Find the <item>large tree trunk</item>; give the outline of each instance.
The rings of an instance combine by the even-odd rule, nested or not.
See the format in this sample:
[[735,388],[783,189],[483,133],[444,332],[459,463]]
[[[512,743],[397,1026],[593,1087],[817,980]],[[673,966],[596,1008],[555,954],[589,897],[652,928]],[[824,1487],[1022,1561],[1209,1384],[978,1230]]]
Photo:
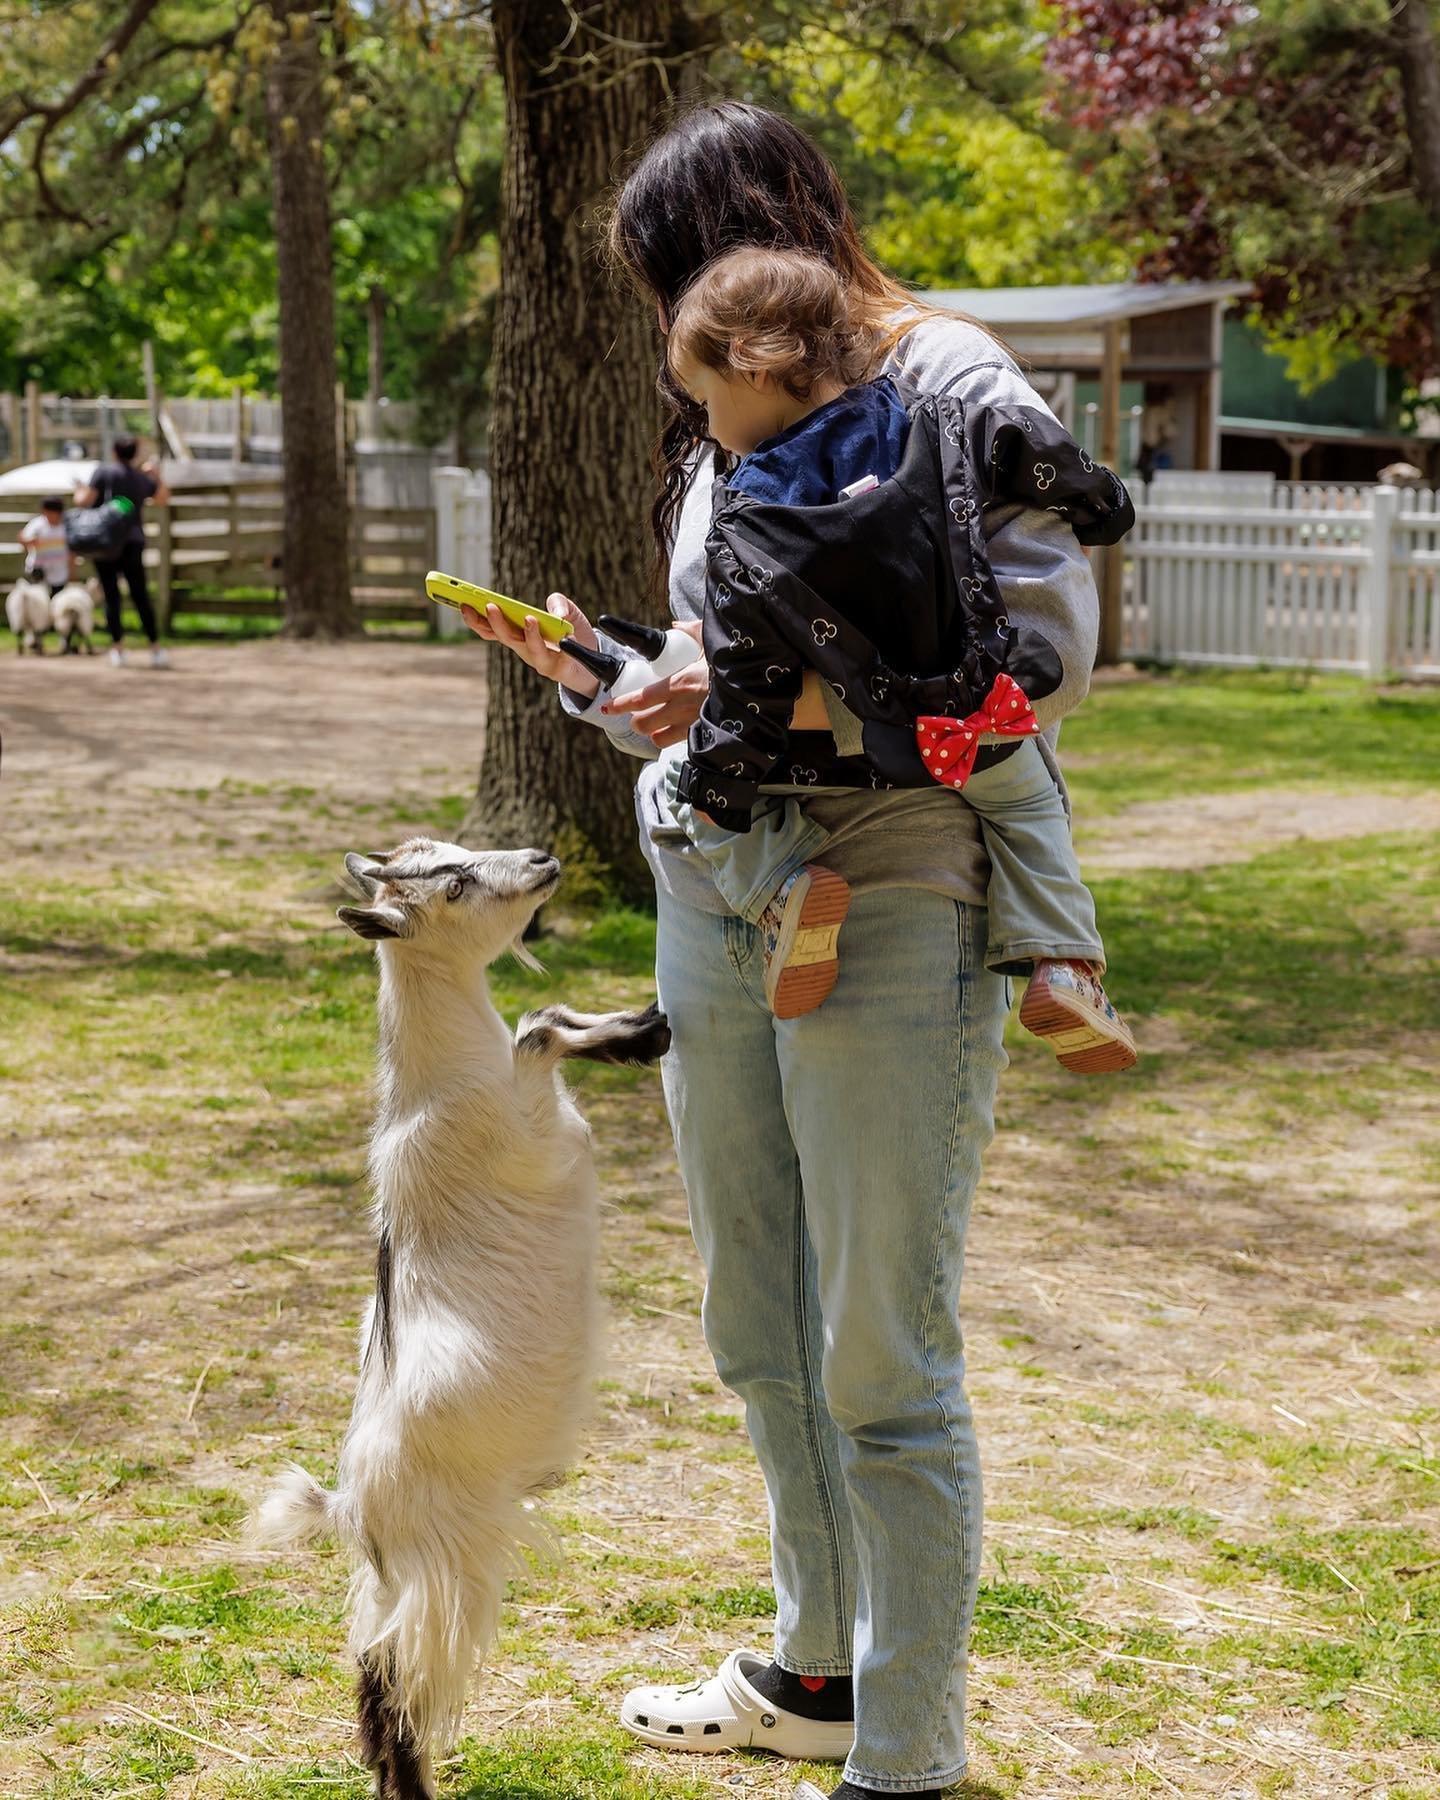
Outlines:
[[[1391,32],[1401,77],[1410,150],[1411,176],[1415,192],[1434,229],[1436,242],[1440,245],[1440,63],[1430,11],[1424,0],[1396,0],[1391,16]],[[1440,356],[1440,259],[1432,259],[1428,293],[1428,308],[1433,338],[1432,359]]]
[[348,519],[343,469],[337,449],[335,328],[330,208],[323,149],[326,114],[318,27],[304,0],[270,0],[280,32],[266,76],[266,104],[278,270],[280,389],[282,407],[284,518],[283,573],[286,631],[298,637],[342,637],[361,630],[350,596]]
[[[501,285],[494,342],[491,464],[496,581],[501,590],[531,602],[558,588],[592,614],[605,610],[646,617],[649,552],[645,527],[652,487],[648,455],[658,423],[655,323],[598,261],[597,211],[623,153],[645,140],[667,95],[655,56],[669,54],[685,22],[674,0],[608,0],[568,5],[559,0],[494,0],[491,23],[506,96],[506,147],[501,199]],[[466,827],[481,840],[512,846],[532,844],[598,857],[630,894],[649,891],[638,853],[631,794],[636,764],[561,713],[554,688],[505,651],[491,648],[486,739],[477,797]],[[592,50],[599,69],[580,61]]]

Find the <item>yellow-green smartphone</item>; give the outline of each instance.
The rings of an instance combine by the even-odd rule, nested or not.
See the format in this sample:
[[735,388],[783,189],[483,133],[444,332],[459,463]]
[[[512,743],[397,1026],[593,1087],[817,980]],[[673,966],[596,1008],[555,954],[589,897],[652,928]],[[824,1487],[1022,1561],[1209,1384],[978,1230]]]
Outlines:
[[486,605],[495,605],[510,622],[522,628],[528,619],[534,619],[542,636],[553,644],[572,634],[573,628],[569,622],[495,592],[440,571],[431,571],[426,578],[426,591],[430,600],[457,608],[468,605],[484,616]]

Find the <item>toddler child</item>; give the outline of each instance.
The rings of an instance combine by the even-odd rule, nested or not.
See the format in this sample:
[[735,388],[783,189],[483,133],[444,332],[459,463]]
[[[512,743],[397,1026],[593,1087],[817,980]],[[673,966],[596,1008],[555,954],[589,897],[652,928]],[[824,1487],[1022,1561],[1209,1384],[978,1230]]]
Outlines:
[[[1134,1038],[1103,992],[1104,951],[1073,849],[1063,795],[1039,745],[1031,702],[1056,690],[1060,658],[1040,634],[1011,626],[984,547],[983,508],[1015,502],[1062,514],[1084,544],[1116,542],[1135,518],[1123,484],[1081,450],[1037,399],[1032,407],[969,407],[959,396],[905,396],[893,378],[870,379],[876,348],[836,272],[802,252],[745,248],[717,258],[691,285],[673,317],[666,347],[669,375],[706,415],[708,435],[736,462],[715,483],[703,630],[712,685],[685,752],[671,756],[666,780],[675,817],[710,866],[722,897],[763,934],[767,997],[777,1017],[793,1018],[823,1003],[838,976],[837,939],[850,897],[847,883],[815,857],[825,836],[786,790],[920,786],[936,780],[960,790],[979,816],[991,865],[987,968],[1030,976],[1021,1020],[1077,1072],[1112,1072],[1136,1062]],[[833,735],[792,731],[790,720],[807,666],[819,670]]]
[[21,530],[19,540],[26,553],[25,573],[29,578],[45,581],[53,595],[70,580],[76,561],[69,551],[64,528],[65,499],[60,496],[50,496],[41,501],[41,510]]

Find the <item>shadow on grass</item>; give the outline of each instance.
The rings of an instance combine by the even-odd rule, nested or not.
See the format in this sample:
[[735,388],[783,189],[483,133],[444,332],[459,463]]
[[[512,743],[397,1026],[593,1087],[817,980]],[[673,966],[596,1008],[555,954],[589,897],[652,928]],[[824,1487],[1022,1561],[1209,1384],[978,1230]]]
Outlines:
[[1237,863],[1192,872],[1144,871],[1094,883],[1110,964],[1107,986],[1127,1010],[1178,1017],[1192,1046],[1226,1057],[1270,1050],[1365,1048],[1408,1036],[1424,1021],[1440,1021],[1440,972],[1409,945],[1408,934],[1433,914],[1440,892],[1440,865],[1410,838],[1394,836],[1304,844]]
[[[107,917],[102,910],[47,900],[36,902],[7,901],[6,927],[0,947],[11,960],[7,981],[47,983],[62,973],[86,973],[105,966],[124,970],[152,987],[157,977],[181,983],[220,972],[261,981],[284,981],[319,954],[353,958],[357,968],[368,968],[373,958],[325,911],[306,907],[302,922],[317,927],[316,935],[298,942],[255,933],[253,919],[184,911],[178,900],[174,916],[163,910]],[[542,934],[529,945],[546,966],[539,976],[502,958],[491,977],[498,1005],[506,993],[521,995],[547,992],[568,974],[604,971],[620,977],[640,976],[654,970],[654,921],[651,915],[624,908],[609,910],[591,919],[564,919],[559,930]],[[159,946],[152,939],[173,927],[182,910],[188,944]],[[25,958],[39,959],[39,966],[26,969]]]
[[[448,1800],[703,1800],[709,1800],[718,1789],[714,1776],[703,1774],[688,1758],[678,1757],[662,1772],[651,1772],[632,1763],[614,1728],[595,1722],[592,1737],[581,1735],[588,1728],[571,1724],[558,1738],[532,1737],[495,1746],[465,1745],[455,1765],[442,1772],[441,1790]],[[967,1781],[946,1790],[948,1800],[1004,1800],[1001,1790],[981,1781]],[[783,1764],[762,1752],[742,1755],[744,1761],[784,1775]],[[840,1781],[838,1767],[810,1774],[824,1793]]]

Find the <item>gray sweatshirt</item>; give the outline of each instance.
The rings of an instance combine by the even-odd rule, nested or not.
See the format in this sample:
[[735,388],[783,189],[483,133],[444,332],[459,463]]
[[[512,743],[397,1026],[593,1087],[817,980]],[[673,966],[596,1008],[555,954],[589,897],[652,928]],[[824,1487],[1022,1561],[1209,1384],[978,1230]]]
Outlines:
[[[979,820],[962,795],[937,784],[933,789],[861,790],[802,790],[805,813],[831,834],[814,859],[840,872],[857,894],[883,888],[922,887],[966,903],[985,904],[989,867]],[[1089,563],[1067,522],[1052,513],[1010,504],[986,509],[983,521],[988,554],[1013,624],[1034,627],[1052,642],[1065,668],[1061,687],[1034,708],[1045,731],[1039,742],[1059,779],[1054,750],[1060,719],[1085,697],[1098,639],[1098,595]],[[982,331],[957,318],[924,319],[904,337],[884,367],[904,370],[922,392],[958,393],[971,404],[1019,403],[1044,410],[1011,357]],[[713,914],[727,911],[707,868],[669,812],[654,745],[631,728],[625,715],[610,719],[599,713],[604,691],[583,706],[561,689],[561,702],[572,715],[602,727],[618,749],[648,760],[637,781],[636,806],[643,851],[659,888],[683,903]],[[677,620],[699,619],[703,613],[713,460],[708,454],[698,462],[681,511],[669,577],[670,611]],[[625,656],[625,650],[605,640],[604,647]]]

